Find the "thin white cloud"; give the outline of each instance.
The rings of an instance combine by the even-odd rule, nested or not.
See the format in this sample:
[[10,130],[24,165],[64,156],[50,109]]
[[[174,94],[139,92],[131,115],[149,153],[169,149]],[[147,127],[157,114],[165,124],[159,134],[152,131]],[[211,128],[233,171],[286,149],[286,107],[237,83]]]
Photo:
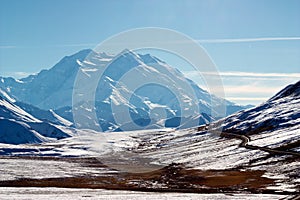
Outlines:
[[234,71],[230,72],[230,71],[228,72],[221,72],[221,76],[239,76],[256,77],[287,77],[300,78],[300,73],[264,73],[248,72],[242,72]]
[[0,49],[4,49],[21,48],[41,48],[58,47],[93,47],[97,45],[96,43],[80,43],[76,44],[76,43],[74,44],[57,44],[41,46],[14,46],[10,45],[4,46],[0,46]]
[[23,72],[19,71],[17,72],[2,72],[0,76],[7,77],[13,77],[17,79],[23,78],[28,76],[32,74],[36,74],[35,73],[27,72]]
[[78,44],[62,44],[52,45],[50,46],[59,47],[88,47],[98,45],[94,43],[80,43]]
[[235,102],[239,104],[251,104],[256,105],[266,101],[283,88],[287,84],[283,84],[280,86],[264,85],[260,85],[252,84],[249,82],[248,84],[244,84],[240,85],[236,84],[237,85],[224,85],[225,98],[231,101]]
[[211,89],[210,93],[211,92],[218,92],[223,90],[217,86],[211,86],[208,88],[204,81],[204,77],[208,75],[208,78],[217,78],[219,75],[222,79],[223,85],[223,89],[225,94],[225,98],[234,102],[241,104],[258,104],[268,99],[278,92],[286,86],[299,80],[300,78],[300,73],[268,73],[246,72],[237,71],[205,72],[200,72],[203,76],[199,76],[199,71],[185,71],[184,74],[188,77],[196,82],[203,88],[208,90]]
[[22,77],[28,76],[33,73],[25,72],[15,72],[13,73],[15,76]]
[[188,76],[199,76],[199,73],[204,75],[213,76],[233,77],[248,77],[261,78],[259,77],[270,78],[274,77],[277,78],[300,78],[300,73],[266,73],[248,72],[235,71],[215,72],[207,72],[189,71],[185,71],[184,74]]
[[[268,37],[248,38],[238,38],[218,39],[207,39],[201,40],[203,39],[193,40],[200,43],[234,43],[251,42],[255,42],[274,41],[291,41],[300,40],[300,37],[296,36],[294,37]],[[72,44],[58,44],[46,46],[47,47],[84,47],[95,46],[98,44],[94,43],[77,43]],[[31,47],[17,46],[7,45],[1,46],[0,44],[0,49],[19,48],[33,48]],[[189,42],[188,43],[192,42],[189,40],[185,40],[187,41],[172,41],[172,43],[178,44],[185,43]],[[160,42],[164,43],[166,42],[162,41]]]
[[250,42],[255,42],[272,41],[287,41],[300,40],[300,37],[261,37],[259,38],[240,38],[222,39],[214,39],[200,40],[196,40],[197,42],[202,43],[233,43]]
[[270,95],[275,94],[273,93],[279,92],[280,89],[282,89],[282,86],[274,86],[270,85],[268,86],[252,84],[248,84],[250,85],[224,85],[224,89],[226,94],[230,94],[231,97],[233,94],[238,95],[242,95],[240,94],[247,95],[266,96],[270,97]]
[[258,101],[262,102],[267,100],[267,98],[263,97],[227,97],[225,98],[231,101]]

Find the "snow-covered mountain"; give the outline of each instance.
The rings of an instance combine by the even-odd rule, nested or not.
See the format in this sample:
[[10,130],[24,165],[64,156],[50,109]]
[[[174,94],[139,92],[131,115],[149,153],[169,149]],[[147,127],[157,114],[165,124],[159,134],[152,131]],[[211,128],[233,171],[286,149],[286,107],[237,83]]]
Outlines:
[[[51,123],[43,121],[33,116],[15,104],[15,101],[11,98],[4,92],[0,90],[0,128],[0,143],[18,144],[29,143],[38,143],[42,142],[51,141],[55,139],[60,139],[70,137],[70,135],[62,130],[58,127]],[[56,118],[57,121],[60,118]]]
[[[183,74],[163,61],[149,54],[142,55],[126,50],[121,54],[117,56],[109,55],[105,53],[99,53],[89,50],[83,50],[73,55],[65,57],[52,68],[48,70],[42,70],[40,73],[18,80],[11,78],[0,78],[0,88],[19,102],[23,102],[21,106],[27,111],[37,110],[37,108],[45,110],[53,109],[55,113],[73,123],[73,116],[72,111],[83,108],[86,103],[93,104],[93,108],[87,108],[80,121],[90,121],[90,110],[96,110],[97,120],[88,123],[99,124],[102,130],[119,130],[127,126],[126,130],[136,129],[137,125],[142,128],[150,124],[149,128],[155,127],[176,126],[180,125],[180,120],[188,120],[192,121],[194,125],[202,124],[217,119],[219,112],[214,108],[225,104],[228,115],[245,108],[210,94],[201,88],[191,80],[185,78]],[[175,96],[169,88],[154,84],[149,84],[135,91],[131,91],[126,84],[121,85],[119,80],[126,74],[135,70],[136,73],[143,75],[145,78],[150,77],[155,77],[158,82],[162,81],[167,82],[171,85],[180,83],[189,85],[192,89],[196,98],[192,99],[187,95],[183,87]],[[80,74],[87,77],[92,76],[109,63],[98,83],[94,102],[78,102],[74,105],[72,99],[76,77]],[[122,110],[129,110],[131,119],[123,122],[116,121],[112,107]],[[184,110],[189,114],[183,116],[178,96],[191,105]],[[75,124],[79,127],[86,128],[92,128],[87,124]],[[204,114],[199,121],[193,119],[200,114]],[[87,84],[85,91],[93,91]],[[126,101],[129,94],[133,94],[129,102]],[[35,109],[27,109],[29,105],[35,105]],[[50,121],[49,114],[42,114]],[[38,116],[40,119],[45,117]],[[36,113],[42,113],[40,110]],[[168,75],[172,75],[171,79]],[[161,116],[163,111],[164,116]]]

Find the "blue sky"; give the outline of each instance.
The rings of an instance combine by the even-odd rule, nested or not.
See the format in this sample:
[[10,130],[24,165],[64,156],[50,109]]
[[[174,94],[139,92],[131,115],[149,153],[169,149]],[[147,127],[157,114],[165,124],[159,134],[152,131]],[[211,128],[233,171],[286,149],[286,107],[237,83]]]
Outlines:
[[[223,77],[226,95],[230,99],[242,104],[252,103],[256,104],[266,99],[286,85],[300,79],[300,1],[296,0],[172,0],[158,1],[160,0],[131,0],[127,1],[117,0],[110,1],[94,0],[0,0],[0,75],[7,76],[21,77],[29,73],[37,72],[44,68],[50,68],[64,56],[72,54],[84,48],[92,48],[100,42],[110,36],[129,29],[145,27],[159,27],[173,29],[183,33],[197,40],[208,52],[216,64]],[[193,73],[187,73],[191,78]]]

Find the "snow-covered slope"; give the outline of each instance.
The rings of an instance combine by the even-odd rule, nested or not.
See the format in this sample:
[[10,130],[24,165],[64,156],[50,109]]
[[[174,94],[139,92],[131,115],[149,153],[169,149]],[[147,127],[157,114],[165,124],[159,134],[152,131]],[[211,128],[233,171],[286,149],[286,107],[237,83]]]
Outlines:
[[0,134],[0,143],[14,144],[33,143],[39,143],[48,141],[50,140],[46,138],[34,130],[32,130],[30,126],[27,124],[23,122],[17,122],[13,120],[0,118],[0,125],[1,129]]
[[5,92],[1,89],[0,90],[0,96],[5,100],[11,104],[13,104],[22,110],[36,118],[42,121],[48,122],[59,125],[66,126],[73,126],[73,123],[69,121],[58,115],[55,111],[51,110],[44,110],[30,104],[25,103],[17,101],[11,97]]
[[271,98],[266,102],[254,108],[239,112],[230,116],[224,120],[223,127],[223,131],[230,132],[240,134],[244,134],[249,135],[256,138],[260,137],[261,139],[265,138],[265,140],[261,140],[260,144],[263,144],[263,141],[270,145],[281,145],[290,143],[298,141],[300,137],[300,81],[296,83],[288,86]]
[[[41,109],[47,110],[51,109],[57,114],[72,122],[73,119],[72,110],[82,107],[86,102],[77,103],[72,109],[72,96],[74,89],[74,85],[78,72],[88,77],[110,63],[102,77],[99,81],[98,86],[96,91],[95,108],[97,116],[97,120],[90,123],[99,124],[103,130],[116,130],[125,125],[131,130],[138,125],[148,124],[151,118],[155,122],[159,121],[161,123],[154,126],[163,127],[161,111],[166,112],[164,118],[168,119],[174,126],[179,125],[178,117],[185,119],[204,113],[210,117],[203,117],[202,123],[206,123],[218,117],[219,112],[211,107],[216,107],[225,103],[227,108],[227,114],[231,114],[236,111],[243,109],[243,107],[216,97],[201,88],[192,81],[184,77],[183,74],[163,61],[149,54],[142,55],[126,50],[120,55],[115,57],[104,53],[98,53],[91,50],[87,49],[70,56],[66,56],[52,68],[48,70],[42,70],[40,73],[18,80],[11,78],[0,78],[0,88],[17,101],[25,103],[19,106],[38,118],[53,118],[50,113],[43,113],[35,108],[28,108],[28,105],[33,105]],[[179,102],[170,89],[153,84],[140,88],[136,91],[130,91],[125,82],[125,87],[117,88],[121,78],[126,74],[132,71],[134,68],[138,68],[136,72],[146,77],[155,77],[157,82],[166,81],[171,85],[182,83],[188,84],[192,89],[196,97],[192,99],[186,95],[183,88],[179,93],[179,98],[186,98],[184,102],[190,102],[191,106],[190,110],[184,111],[190,113],[183,116],[180,110]],[[116,122],[111,107],[123,108],[122,106],[129,110],[132,120],[123,122]],[[128,103],[126,101],[126,96],[135,92]],[[86,121],[90,118],[89,111],[86,111],[86,119],[80,121]],[[87,91],[95,91],[87,85],[85,85]],[[191,108],[196,106],[199,107],[200,112]],[[89,127],[82,124],[81,127]],[[31,113],[32,109],[36,111]],[[169,75],[173,75],[171,79]]]
[[73,126],[73,123],[67,120],[60,116],[54,111],[50,109],[51,110],[44,110],[32,105],[25,103],[16,101],[14,104],[22,109],[33,116],[43,121],[48,122],[59,125],[66,126]]
[[70,137],[70,135],[66,133],[62,130],[54,125],[48,122],[44,122],[28,113],[19,107],[14,104],[14,103],[7,100],[7,94],[4,98],[1,94],[0,97],[0,143],[18,144],[29,143],[38,143],[42,142],[51,141],[54,139],[60,139]]

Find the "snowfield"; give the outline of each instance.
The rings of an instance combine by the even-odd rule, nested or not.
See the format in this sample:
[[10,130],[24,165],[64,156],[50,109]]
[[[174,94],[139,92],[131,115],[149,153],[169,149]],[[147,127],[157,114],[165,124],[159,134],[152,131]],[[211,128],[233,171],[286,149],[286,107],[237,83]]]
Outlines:
[[287,197],[286,195],[257,194],[195,194],[173,193],[155,193],[147,192],[125,191],[104,190],[100,189],[86,189],[52,188],[13,188],[0,188],[0,193],[1,199],[6,200],[19,200],[24,199],[25,195],[27,199],[38,199],[43,200],[54,199],[67,200],[71,199],[74,200],[81,199],[118,200],[151,200],[155,199],[164,200],[170,199],[175,200],[207,200],[216,199],[229,200],[233,199],[255,200],[259,199],[262,200],[266,199],[271,199],[275,200],[280,199]]

